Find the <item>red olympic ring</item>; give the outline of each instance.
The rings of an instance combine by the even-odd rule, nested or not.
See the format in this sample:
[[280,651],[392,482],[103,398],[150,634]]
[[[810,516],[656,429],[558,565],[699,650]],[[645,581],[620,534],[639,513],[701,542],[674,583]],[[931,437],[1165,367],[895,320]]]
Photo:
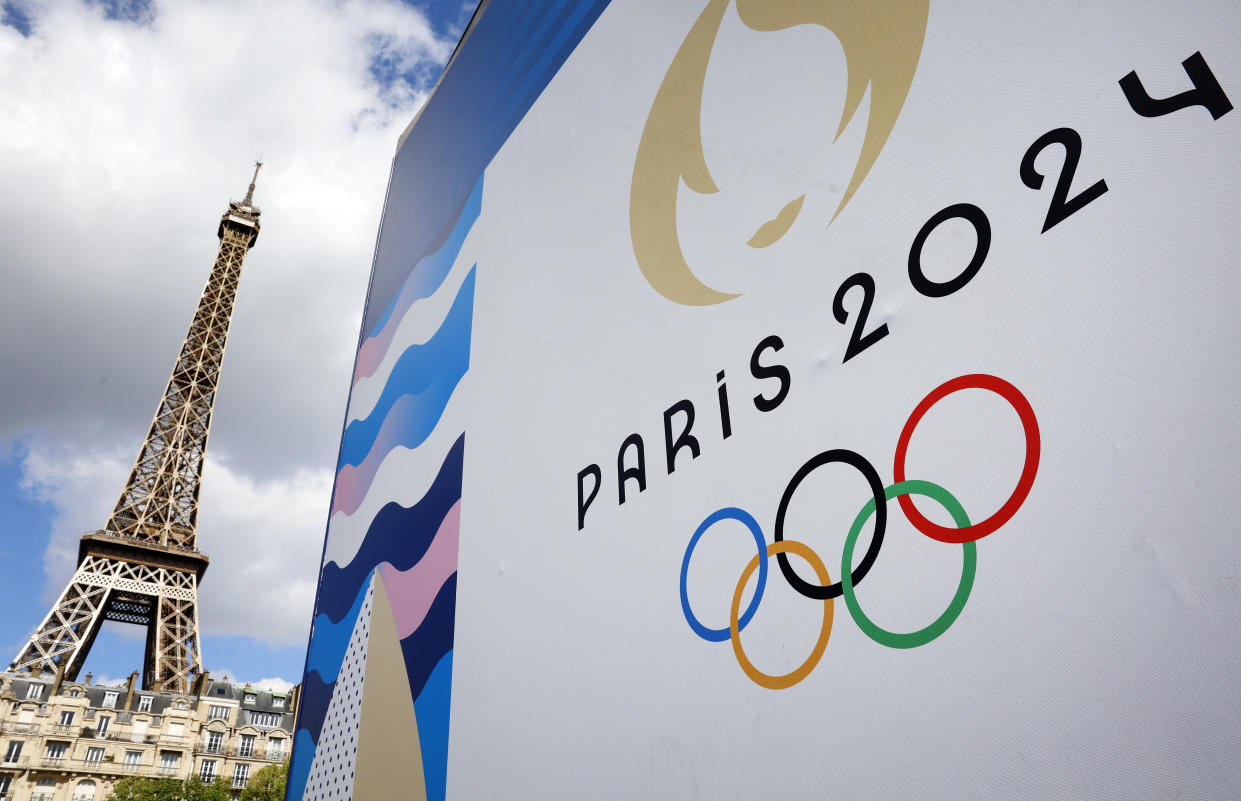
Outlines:
[[959,529],[940,526],[925,518],[917,509],[908,495],[899,496],[898,501],[907,519],[918,531],[935,540],[946,543],[959,544],[978,540],[994,532],[1012,518],[1030,492],[1036,475],[1041,451],[1041,442],[1037,419],[1029,402],[1017,388],[1002,379],[987,374],[970,374],[953,379],[936,388],[919,403],[902,429],[896,448],[894,464],[894,477],[897,484],[906,480],[905,463],[908,446],[914,430],[920,421],[936,402],[957,391],[970,388],[985,389],[998,394],[1010,403],[1018,415],[1023,427],[1026,441],[1026,455],[1019,481],[1004,505],[992,516],[976,524]]

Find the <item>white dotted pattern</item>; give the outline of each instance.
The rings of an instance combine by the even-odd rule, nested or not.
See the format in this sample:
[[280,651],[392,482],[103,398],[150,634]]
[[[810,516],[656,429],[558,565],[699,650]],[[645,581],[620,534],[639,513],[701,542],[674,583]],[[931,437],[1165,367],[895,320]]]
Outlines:
[[352,796],[368,639],[374,592],[373,575],[358,615],[324,720],[303,796],[303,801],[350,801]]

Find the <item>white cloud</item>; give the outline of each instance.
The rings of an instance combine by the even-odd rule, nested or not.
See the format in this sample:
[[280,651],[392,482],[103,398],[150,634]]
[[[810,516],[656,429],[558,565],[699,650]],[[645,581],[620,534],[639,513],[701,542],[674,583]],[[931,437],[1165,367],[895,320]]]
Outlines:
[[262,233],[242,277],[214,420],[200,509],[199,546],[213,558],[200,594],[202,629],[207,634],[242,634],[280,645],[305,643],[350,372],[382,200],[394,146],[452,49],[417,10],[393,0],[328,1],[155,0],[138,21],[108,20],[101,5],[80,0],[37,0],[24,4],[33,27],[29,38],[0,24],[0,186],[0,240],[5,243],[0,313],[0,441],[22,438],[30,445],[24,464],[25,487],[57,510],[44,560],[46,602],[53,601],[74,568],[78,537],[103,525],[136,455],[214,257],[216,223],[228,200],[242,196],[255,157],[266,157],[255,200],[263,208]]
[[258,689],[279,692],[288,692],[295,684],[279,677],[274,678],[263,678],[256,682],[252,682],[252,686]]

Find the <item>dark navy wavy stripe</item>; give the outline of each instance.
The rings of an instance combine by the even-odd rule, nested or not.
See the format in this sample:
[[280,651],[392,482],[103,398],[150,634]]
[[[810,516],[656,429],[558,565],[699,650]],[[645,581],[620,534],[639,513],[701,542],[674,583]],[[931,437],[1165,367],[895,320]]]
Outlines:
[[322,727],[334,688],[335,682],[325,682],[316,670],[312,670],[304,676],[299,702],[298,721],[298,730],[304,730],[316,744]]
[[457,576],[454,572],[437,594],[422,624],[401,643],[410,685],[412,697],[417,700],[440,659],[453,648]]
[[382,507],[373,520],[355,556],[347,566],[341,567],[329,561],[322,570],[319,613],[338,623],[348,612],[359,591],[377,564],[387,561],[397,570],[406,571],[422,558],[448,512],[461,497],[464,444],[463,433],[453,445],[430,488],[418,502],[407,508],[393,501]]
[[[471,269],[439,329],[423,344],[411,345],[397,360],[388,376],[378,401],[366,418],[352,422],[346,427],[341,445],[338,467],[361,464],[376,444],[376,440],[385,421],[396,402],[405,395],[414,396],[417,402],[408,412],[409,420],[397,421],[405,435],[402,439],[414,439],[416,444],[424,440],[438,421],[460,379],[468,369],[472,323],[475,270]],[[388,448],[403,443],[385,443]]]
[[370,291],[362,331],[372,333],[379,318],[388,309],[415,264],[437,249],[443,231],[465,202],[479,177],[606,6],[610,0],[492,0],[477,22],[396,155],[377,247]]

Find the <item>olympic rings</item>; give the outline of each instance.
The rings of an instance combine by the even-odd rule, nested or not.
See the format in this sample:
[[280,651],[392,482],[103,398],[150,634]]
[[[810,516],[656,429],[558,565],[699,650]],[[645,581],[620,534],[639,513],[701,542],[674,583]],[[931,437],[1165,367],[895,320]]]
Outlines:
[[[961,577],[956,593],[945,611],[932,623],[917,631],[906,633],[889,632],[869,619],[862,610],[856,596],[853,582],[844,568],[852,562],[855,543],[866,521],[876,508],[872,499],[862,509],[854,521],[845,541],[842,562],[842,581],[843,595],[850,614],[861,630],[874,641],[891,648],[914,648],[930,642],[942,634],[953,624],[964,608],[971,591],[977,564],[977,548],[974,541],[963,542],[963,563]],[[887,500],[912,494],[924,495],[938,502],[949,512],[959,528],[964,529],[970,525],[968,517],[956,498],[945,489],[928,481],[911,480],[888,486],[884,493]]]
[[972,388],[985,389],[998,394],[1010,403],[1019,416],[1026,437],[1026,453],[1021,475],[1011,495],[999,510],[990,517],[974,525],[956,529],[940,526],[925,518],[915,507],[908,495],[899,496],[898,501],[906,517],[913,526],[928,537],[942,542],[958,544],[979,539],[992,533],[1011,519],[1027,497],[1032,487],[1040,458],[1041,446],[1039,427],[1033,409],[1024,395],[1011,384],[994,376],[982,374],[971,374],[953,379],[936,388],[920,402],[906,423],[899,436],[894,459],[894,479],[898,484],[906,480],[905,461],[910,440],[916,426],[933,405],[948,395],[963,389]]
[[[834,613],[834,604],[831,598],[823,599],[824,608],[823,621],[819,637],[809,657],[797,668],[785,675],[775,676],[761,672],[752,664],[744,652],[739,636],[740,626],[738,615],[740,603],[747,581],[755,569],[768,560],[757,554],[744,569],[733,596],[730,614],[730,632],[734,653],[742,669],[751,680],[763,687],[775,690],[788,688],[798,683],[811,672],[821,659],[830,637]],[[831,582],[825,565],[815,552],[801,542],[791,541],[774,542],[766,548],[766,556],[780,555],[786,552],[793,552],[808,562],[823,585]],[[759,597],[756,589],[755,598]]]
[[[779,504],[773,535],[775,542],[782,542],[785,517],[790,501],[802,481],[817,468],[833,462],[840,462],[852,466],[862,474],[870,487],[877,509],[875,528],[871,543],[861,563],[852,573],[851,580],[855,585],[865,577],[878,555],[886,529],[887,517],[883,483],[874,467],[866,459],[855,452],[844,449],[834,449],[820,453],[802,465],[787,485]],[[784,552],[778,552],[778,560],[781,571],[788,582],[797,592],[810,599],[819,600],[839,597],[842,593],[841,583],[826,586],[810,584],[797,575]]]
[[[704,626],[692,612],[687,592],[687,580],[690,561],[694,550],[702,535],[714,524],[725,519],[734,519],[744,524],[755,538],[760,556],[766,552],[765,538],[756,520],[746,511],[733,507],[727,507],[719,510],[707,517],[699,526],[689,542],[683,560],[680,576],[680,597],[683,611],[687,621],[696,634],[709,642],[721,642],[729,639],[731,630],[727,627],[720,629],[711,629]],[[756,612],[763,595],[767,578],[767,562],[764,558],[760,567],[759,577],[753,598],[739,622],[738,630],[744,628]]]
[[[767,689],[783,689],[801,682],[820,662],[831,634],[835,597],[843,596],[851,616],[865,634],[880,645],[904,650],[929,643],[947,631],[961,614],[971,593],[977,566],[977,541],[1007,524],[1029,495],[1039,465],[1041,442],[1037,420],[1029,401],[1013,385],[992,375],[974,374],[957,377],[936,388],[917,405],[899,435],[894,460],[895,483],[885,488],[877,472],[867,460],[853,451],[842,449],[825,450],[802,465],[786,487],[778,507],[772,544],[767,545],[757,521],[746,511],[733,507],[723,508],[707,517],[696,529],[685,551],[680,576],[680,596],[683,613],[693,632],[713,643],[729,639],[740,667],[751,680]],[[974,525],[957,499],[946,489],[929,481],[905,479],[905,461],[910,439],[919,421],[934,404],[952,393],[967,388],[986,389],[1000,395],[1011,404],[1022,422],[1026,441],[1025,460],[1017,486],[996,514]],[[874,564],[883,541],[887,520],[887,501],[896,498],[907,519],[920,532],[937,541],[962,545],[963,565],[957,589],[947,608],[932,623],[917,631],[902,633],[885,630],[866,617],[856,596],[856,587]],[[866,479],[873,493],[854,520],[846,538],[841,561],[841,580],[833,585],[821,558],[808,545],[783,538],[785,517],[793,494],[810,472],[830,462],[841,462],[856,468]],[[783,576],[800,595],[824,602],[823,624],[817,641],[808,659],[787,675],[770,675],[759,670],[747,659],[739,635],[754,616],[765,592],[769,557],[776,556]],[[710,526],[727,518],[744,523],[754,537],[759,552],[744,568],[732,597],[728,629],[709,629],[700,623],[690,608],[686,587],[690,559],[699,540]],[[934,525],[917,511],[909,496],[917,494],[933,499],[949,512],[957,528]],[[856,544],[868,519],[875,515],[875,531],[866,553],[857,568],[850,571]],[[820,583],[811,585],[796,574],[785,554],[794,553],[810,564]],[[748,581],[756,569],[760,571],[754,594],[744,613],[740,614],[741,599]]]

